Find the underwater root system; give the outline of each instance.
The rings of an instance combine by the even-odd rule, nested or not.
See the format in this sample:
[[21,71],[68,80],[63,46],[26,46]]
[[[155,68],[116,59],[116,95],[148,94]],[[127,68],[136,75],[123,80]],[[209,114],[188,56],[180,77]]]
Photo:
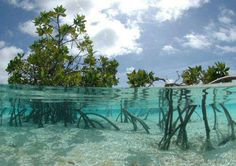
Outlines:
[[141,125],[146,132],[147,133],[149,134],[150,133],[149,130],[150,129],[148,125],[141,119],[137,117],[128,111],[127,109],[123,108],[122,107],[120,114],[117,116],[116,121],[118,121],[120,117],[120,122],[123,123],[127,123],[131,122],[133,126],[133,130],[136,131],[137,131],[138,127],[138,122]]

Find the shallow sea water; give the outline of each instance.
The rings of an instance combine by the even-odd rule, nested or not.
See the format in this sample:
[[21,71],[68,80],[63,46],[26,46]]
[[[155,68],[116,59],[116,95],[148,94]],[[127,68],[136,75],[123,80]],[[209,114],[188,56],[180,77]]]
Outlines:
[[[141,166],[196,165],[201,165],[205,166],[210,165],[236,165],[236,141],[230,141],[221,146],[218,146],[219,142],[230,134],[230,130],[227,119],[222,109],[219,105],[222,104],[227,108],[233,120],[236,119],[236,84],[223,84],[211,86],[172,88],[167,89],[161,88],[141,88],[135,89],[123,88],[119,89],[93,88],[73,88],[20,86],[16,86],[0,85],[0,118],[1,122],[0,129],[0,165],[7,166],[55,165],[56,166],[72,165],[85,166]],[[158,125],[160,113],[160,107],[167,114],[169,107],[167,99],[172,95],[172,102],[174,109],[174,118],[176,118],[175,109],[178,106],[189,105],[196,105],[196,108],[187,127],[189,145],[189,149],[183,150],[175,144],[176,139],[176,135],[172,138],[169,150],[160,150],[158,144],[163,136],[163,132]],[[105,117],[119,127],[119,131],[116,130],[106,121],[97,117],[93,117],[103,124],[105,128],[92,128],[84,129],[84,123],[78,129],[77,124],[80,115],[76,114],[75,123],[68,122],[66,128],[64,121],[59,119],[55,124],[42,118],[43,126],[38,126],[39,121],[26,120],[29,115],[35,110],[37,110],[34,117],[46,117],[45,114],[40,114],[40,112],[47,112],[55,109],[59,112],[67,109],[74,110],[80,109],[86,113],[96,113]],[[204,124],[201,112],[202,99],[205,94],[206,98],[206,106],[209,124],[211,131],[211,139],[214,149],[210,151],[205,151],[202,149],[205,138],[205,131]],[[122,108],[129,110],[132,114],[141,119],[149,126],[149,134],[145,132],[144,128],[137,122],[137,131],[134,131],[132,123],[121,123],[120,120],[116,120]],[[214,124],[214,116],[211,104],[216,104],[219,109],[217,113],[218,130],[213,130]],[[52,104],[53,108],[48,109]],[[21,121],[21,126],[19,123],[19,118]]]

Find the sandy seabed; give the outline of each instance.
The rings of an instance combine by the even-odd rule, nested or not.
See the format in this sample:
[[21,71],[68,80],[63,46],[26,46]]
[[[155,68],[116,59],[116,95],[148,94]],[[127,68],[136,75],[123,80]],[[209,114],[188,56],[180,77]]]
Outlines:
[[187,152],[182,150],[174,144],[175,137],[168,151],[163,151],[158,149],[158,143],[161,139],[163,135],[159,130],[155,122],[147,122],[150,127],[150,134],[146,134],[141,128],[136,132],[132,131],[132,124],[117,123],[121,129],[121,131],[116,131],[112,128],[103,130],[86,129],[79,129],[74,126],[65,127],[61,124],[44,126],[44,128],[37,128],[36,126],[26,127],[16,127],[0,126],[0,166],[51,166],[74,166],[134,166],[207,166],[211,165],[218,166],[236,166],[236,141],[231,141],[222,146],[217,146],[217,132],[211,131],[213,146],[214,144],[215,149],[207,152],[202,151],[201,147],[204,142],[205,136],[203,122],[199,120],[193,120],[187,128],[190,148]]

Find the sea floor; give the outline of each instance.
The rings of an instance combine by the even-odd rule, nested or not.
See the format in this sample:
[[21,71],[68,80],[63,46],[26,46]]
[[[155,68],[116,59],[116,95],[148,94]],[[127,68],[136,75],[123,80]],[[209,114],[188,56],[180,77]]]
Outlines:
[[150,134],[146,134],[144,130],[140,130],[136,132],[132,131],[132,124],[118,123],[122,131],[117,131],[111,128],[109,129],[98,130],[90,129],[79,129],[74,126],[63,127],[63,124],[51,125],[44,126],[44,128],[37,128],[36,126],[26,127],[18,127],[0,126],[0,166],[42,166],[46,165],[59,166],[142,166],[168,166],[172,165],[179,166],[236,166],[236,141],[231,141],[222,146],[217,146],[217,133],[212,132],[212,139],[215,149],[207,152],[202,151],[201,147],[204,142],[205,136],[202,123],[201,121],[192,121],[188,129],[188,134],[190,149],[186,151],[182,150],[174,144],[174,139],[168,151],[163,151],[158,149],[158,143],[161,139],[163,135],[159,130],[155,122],[147,122],[150,127],[151,127]]

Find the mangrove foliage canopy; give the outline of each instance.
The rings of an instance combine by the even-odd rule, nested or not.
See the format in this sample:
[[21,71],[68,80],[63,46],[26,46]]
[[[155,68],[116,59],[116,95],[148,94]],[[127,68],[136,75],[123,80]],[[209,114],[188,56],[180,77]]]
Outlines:
[[229,72],[230,68],[226,66],[226,64],[222,62],[217,62],[213,65],[208,67],[207,70],[205,70],[201,67],[203,66],[188,67],[188,69],[184,70],[181,76],[182,76],[183,82],[184,84],[189,85],[197,84],[202,83],[207,84],[219,78],[230,75],[229,74]]
[[[158,77],[156,77],[154,71],[148,72],[142,69],[136,70],[138,71],[134,70],[130,73],[127,73],[128,82],[127,82],[129,86],[133,88],[136,87],[149,87],[154,85],[154,82],[158,81],[162,80],[161,81],[165,82],[165,86],[171,86],[188,85],[201,84],[199,83],[207,84],[211,83],[213,81],[226,76],[229,76],[229,72],[230,68],[223,62],[216,62],[213,66],[209,66],[205,71],[201,65],[198,65],[193,67],[189,67],[183,71],[181,75],[178,75],[179,78],[173,83],[169,83],[166,79]],[[224,82],[228,82],[232,80],[231,79],[226,79],[222,81]],[[182,82],[181,83],[177,83],[181,76],[182,80]]]
[[66,17],[66,9],[61,6],[58,6],[51,11],[45,12],[41,12],[39,16],[34,19],[34,23],[39,37],[30,47],[30,51],[29,55],[25,54],[18,54],[14,59],[10,61],[6,70],[9,74],[8,82],[11,84],[27,84],[36,85],[59,86],[88,86],[93,87],[97,86],[102,87],[111,87],[118,84],[118,79],[116,76],[118,64],[117,60],[109,60],[108,58],[101,56],[96,58],[93,48],[93,43],[87,34],[85,24],[86,23],[85,16],[81,15],[76,16],[71,25],[63,23],[63,18]]
[[134,70],[130,73],[127,73],[128,82],[126,83],[128,83],[130,87],[144,87],[153,85],[154,82],[159,80],[159,78],[154,76],[154,72],[148,72],[144,70],[140,69],[138,71]]

